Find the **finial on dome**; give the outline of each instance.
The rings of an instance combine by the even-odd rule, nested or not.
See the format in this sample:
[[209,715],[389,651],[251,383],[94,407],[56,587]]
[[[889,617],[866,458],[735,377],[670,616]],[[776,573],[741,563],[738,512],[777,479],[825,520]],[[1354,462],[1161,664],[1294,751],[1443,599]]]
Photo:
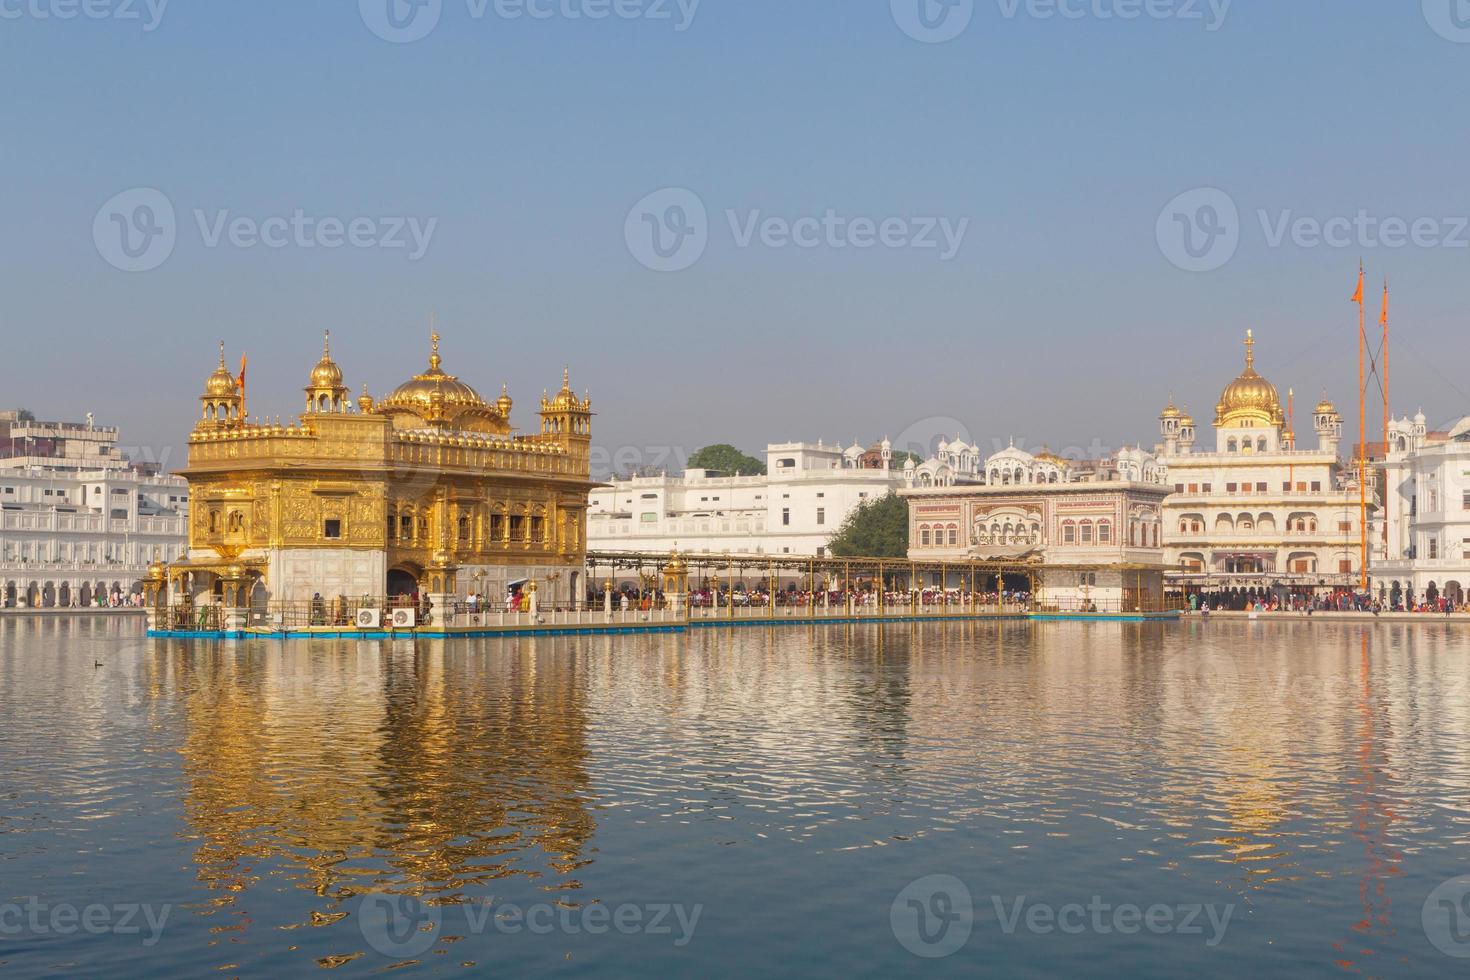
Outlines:
[[1246,343],[1246,365],[1248,369],[1253,369],[1254,361],[1254,345],[1253,330],[1248,328]]
[[225,342],[221,339],[219,342],[219,368],[225,368]]
[[330,358],[330,329],[324,331],[324,341],[323,358]]

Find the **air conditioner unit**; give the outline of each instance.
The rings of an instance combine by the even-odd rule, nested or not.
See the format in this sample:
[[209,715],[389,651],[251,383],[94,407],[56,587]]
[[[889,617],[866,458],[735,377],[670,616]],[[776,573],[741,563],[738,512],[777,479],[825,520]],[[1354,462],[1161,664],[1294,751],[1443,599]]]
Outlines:
[[415,627],[416,621],[415,611],[411,609],[397,609],[392,612],[392,625],[394,629],[411,629]]
[[381,627],[381,610],[364,608],[357,611],[355,620],[358,628],[363,629],[376,629]]

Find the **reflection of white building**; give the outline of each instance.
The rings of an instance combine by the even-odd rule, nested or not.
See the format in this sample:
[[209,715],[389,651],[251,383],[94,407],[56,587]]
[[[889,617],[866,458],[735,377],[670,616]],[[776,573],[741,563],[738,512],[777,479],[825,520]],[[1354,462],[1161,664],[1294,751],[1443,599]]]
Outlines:
[[118,430],[85,423],[36,422],[18,411],[0,412],[0,605],[43,607],[88,603],[96,593],[131,592],[154,559],[175,560],[185,552],[187,531],[187,488],[184,480],[131,463],[117,447]]
[[1372,567],[1375,591],[1390,597],[1406,595],[1420,601],[1431,594],[1447,596],[1458,604],[1464,602],[1466,586],[1470,586],[1470,417],[1463,420],[1446,435],[1428,433],[1425,416],[1420,412],[1415,418],[1391,421],[1385,459],[1380,465],[1385,477],[1386,559]]
[[934,459],[906,468],[906,488],[902,493],[910,505],[909,555],[913,560],[936,561],[962,560],[1031,561],[1039,563],[1046,604],[1074,610],[1089,603],[1112,612],[1154,607],[1162,591],[1163,553],[1161,530],[1163,502],[1170,491],[1161,481],[1162,471],[1151,453],[1126,449],[1106,465],[1087,469],[1049,453],[1032,454],[1012,446],[982,460],[975,448],[950,444]]
[[1360,502],[1356,481],[1338,458],[1343,418],[1326,398],[1316,408],[1312,420],[1319,443],[1314,450],[1300,450],[1276,388],[1254,369],[1254,339],[1248,332],[1245,370],[1225,388],[1215,412],[1216,444],[1212,452],[1195,450],[1195,421],[1171,403],[1162,414],[1158,460],[1175,492],[1166,503],[1164,535],[1168,564],[1178,570],[1181,583],[1196,587],[1267,587],[1278,583],[1303,589],[1355,586],[1361,573]]
[[767,447],[767,476],[739,476],[694,469],[679,476],[665,475],[618,480],[590,494],[588,514],[588,551],[707,552],[714,554],[822,555],[848,515],[862,503],[881,499],[904,483],[901,474],[892,468],[892,447],[886,440],[870,450],[855,445],[847,449],[816,443],[775,444]]

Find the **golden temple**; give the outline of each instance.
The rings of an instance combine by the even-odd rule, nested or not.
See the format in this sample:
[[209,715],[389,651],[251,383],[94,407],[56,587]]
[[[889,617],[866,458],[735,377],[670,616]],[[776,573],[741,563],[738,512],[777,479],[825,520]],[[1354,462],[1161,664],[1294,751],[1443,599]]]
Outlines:
[[354,402],[326,337],[321,358],[309,373],[303,413],[288,424],[247,420],[243,362],[238,378],[226,365],[222,343],[218,368],[206,380],[201,414],[189,439],[187,469],[191,520],[188,557],[167,570],[172,590],[187,602],[259,609],[273,601],[397,596],[418,593],[447,600],[470,589],[498,601],[516,582],[538,578],[559,585],[545,600],[580,600],[584,564],[587,491],[596,484],[590,479],[591,401],[572,392],[568,371],[558,393],[541,397],[538,432],[518,435],[511,422],[513,403],[507,389],[492,403],[444,369],[436,332],[426,369],[377,402],[365,390]]

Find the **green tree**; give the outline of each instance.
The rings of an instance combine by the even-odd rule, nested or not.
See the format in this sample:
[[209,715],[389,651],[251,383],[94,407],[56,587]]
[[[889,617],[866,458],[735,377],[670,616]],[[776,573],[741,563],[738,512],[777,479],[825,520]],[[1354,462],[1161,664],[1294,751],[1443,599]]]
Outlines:
[[701,448],[689,458],[688,467],[692,469],[707,469],[730,475],[767,475],[767,466],[762,460],[748,455],[728,444],[717,444]]
[[828,551],[837,557],[905,558],[908,554],[909,532],[909,517],[907,501],[892,492],[877,500],[863,502],[847,518],[831,540]]

